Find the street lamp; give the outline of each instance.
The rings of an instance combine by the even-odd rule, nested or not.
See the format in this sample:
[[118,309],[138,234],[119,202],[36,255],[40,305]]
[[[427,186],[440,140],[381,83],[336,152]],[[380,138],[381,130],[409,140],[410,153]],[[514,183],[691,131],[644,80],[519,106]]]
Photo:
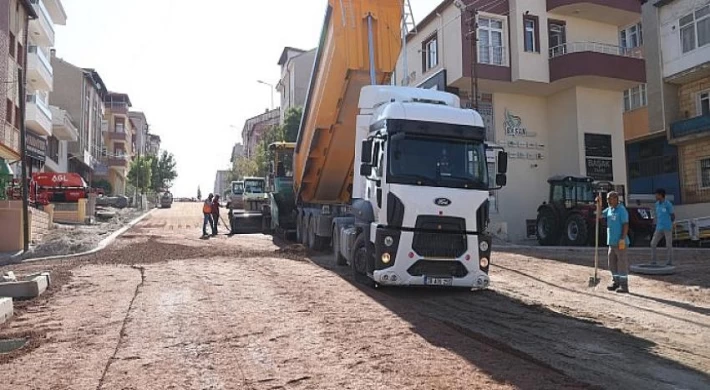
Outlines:
[[257,83],[266,85],[270,87],[271,97],[271,110],[275,109],[274,108],[274,92],[275,86],[269,83],[265,82],[261,80],[257,80]]

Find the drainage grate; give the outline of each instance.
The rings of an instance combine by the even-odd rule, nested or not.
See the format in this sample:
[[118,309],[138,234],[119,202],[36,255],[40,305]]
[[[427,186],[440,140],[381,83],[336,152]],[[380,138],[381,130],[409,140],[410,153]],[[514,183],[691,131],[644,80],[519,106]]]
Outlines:
[[19,339],[14,339],[0,340],[0,354],[4,354],[12,352],[25,346],[28,340],[24,338],[17,338]]

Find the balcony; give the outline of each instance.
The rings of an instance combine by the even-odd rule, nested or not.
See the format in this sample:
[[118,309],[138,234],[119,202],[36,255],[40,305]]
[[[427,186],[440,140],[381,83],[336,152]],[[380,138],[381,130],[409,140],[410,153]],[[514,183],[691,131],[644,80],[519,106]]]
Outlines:
[[34,42],[41,46],[48,47],[53,47],[55,42],[55,32],[52,19],[45,5],[43,0],[30,0],[39,18],[29,21],[29,30],[33,37]]
[[128,115],[129,110],[129,106],[127,103],[123,102],[105,102],[105,106],[106,110],[107,110],[114,114],[121,114]]
[[54,135],[57,139],[65,141],[78,141],[78,130],[72,122],[72,119],[68,112],[57,107],[50,107],[52,115],[52,127]]
[[642,83],[646,82],[645,64],[640,50],[630,49],[610,44],[593,42],[572,42],[554,47],[549,49],[550,82],[566,79],[575,78],[583,79],[595,83],[600,83],[606,88],[622,91]]
[[131,161],[129,156],[127,155],[117,155],[113,156],[109,156],[107,160],[108,166],[112,168],[127,169],[129,166]]
[[641,2],[638,0],[547,0],[547,11],[557,14],[585,19],[618,26],[624,26],[632,23],[638,20],[641,15]]
[[670,127],[671,133],[671,141],[685,140],[689,140],[705,136],[710,135],[710,115],[704,115],[671,123]]
[[8,122],[4,122],[0,124],[0,157],[12,161],[20,159],[20,131]]
[[51,110],[40,96],[36,94],[32,94],[26,96],[26,112],[25,123],[28,128],[40,135],[51,136],[53,127]]
[[28,79],[36,89],[46,91],[53,91],[53,70],[49,58],[36,46],[28,46]]

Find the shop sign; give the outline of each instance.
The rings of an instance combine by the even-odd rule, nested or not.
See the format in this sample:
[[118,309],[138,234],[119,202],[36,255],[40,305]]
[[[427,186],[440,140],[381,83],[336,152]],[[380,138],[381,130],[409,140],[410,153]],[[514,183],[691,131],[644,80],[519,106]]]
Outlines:
[[587,175],[595,180],[606,181],[614,181],[613,168],[613,163],[611,159],[597,158],[586,158],[586,167]]
[[537,134],[528,131],[522,124],[522,120],[520,116],[516,116],[507,109],[505,111],[505,119],[504,124],[506,136],[513,137],[535,137]]
[[36,135],[30,132],[26,132],[26,148],[27,156],[36,160],[41,161],[46,161],[47,140]]
[[584,137],[585,141],[585,155],[589,157],[593,157],[612,158],[612,142],[611,135],[607,134],[601,134],[585,133]]

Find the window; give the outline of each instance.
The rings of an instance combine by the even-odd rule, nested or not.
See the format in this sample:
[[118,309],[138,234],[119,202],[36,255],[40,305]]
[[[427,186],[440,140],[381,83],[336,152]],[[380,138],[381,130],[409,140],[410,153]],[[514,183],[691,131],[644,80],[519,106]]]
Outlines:
[[554,57],[566,53],[566,24],[564,21],[560,21],[548,20],[548,33],[549,43],[550,57]]
[[14,34],[11,31],[9,34],[9,52],[10,56],[14,58],[15,56],[16,43]]
[[629,111],[634,110],[647,105],[647,93],[646,84],[642,84],[625,91],[624,92],[624,111]]
[[505,62],[503,42],[503,20],[484,17],[479,17],[478,22],[478,63],[504,66]]
[[539,43],[539,36],[538,23],[539,19],[537,16],[529,15],[525,15],[523,19],[524,25],[524,46],[526,52],[540,52]]
[[16,128],[19,129],[21,128],[20,124],[21,120],[21,112],[20,107],[16,106],[15,107],[15,119],[14,123]]
[[59,140],[53,136],[48,137],[48,157],[54,161],[59,163]]
[[125,122],[124,118],[115,118],[115,132],[120,133],[125,133]]
[[689,52],[697,48],[710,44],[710,5],[705,5],[694,12],[681,17],[679,21],[681,46],[683,54]]
[[702,188],[706,188],[710,187],[710,158],[706,158],[699,161],[700,169],[700,180]]
[[425,41],[422,45],[422,54],[423,72],[426,72],[431,69],[438,65],[438,45],[437,34]]
[[13,122],[13,118],[14,106],[13,102],[9,99],[6,99],[6,115],[5,119],[7,123],[12,124]]
[[699,107],[698,111],[700,115],[705,116],[706,116],[710,115],[710,92],[704,92],[699,94]]
[[20,66],[24,66],[24,49],[22,45],[18,42],[17,47],[17,62]]
[[643,44],[642,29],[641,22],[621,30],[619,33],[619,46],[626,49],[630,49],[638,47]]

